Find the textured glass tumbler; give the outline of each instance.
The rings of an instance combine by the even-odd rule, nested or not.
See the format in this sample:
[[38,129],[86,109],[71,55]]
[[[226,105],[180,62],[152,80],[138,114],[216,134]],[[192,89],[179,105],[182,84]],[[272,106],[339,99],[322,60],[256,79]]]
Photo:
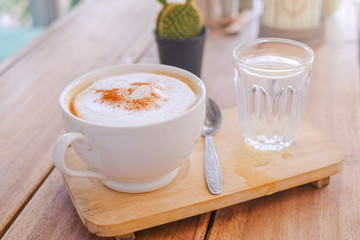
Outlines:
[[241,44],[234,49],[233,56],[235,72],[234,77],[236,89],[238,112],[242,131],[246,143],[260,150],[272,150],[279,151],[291,145],[294,140],[302,118],[307,92],[310,81],[310,77],[311,69],[314,57],[313,51],[306,45],[296,41],[286,39],[274,38],[259,38]]

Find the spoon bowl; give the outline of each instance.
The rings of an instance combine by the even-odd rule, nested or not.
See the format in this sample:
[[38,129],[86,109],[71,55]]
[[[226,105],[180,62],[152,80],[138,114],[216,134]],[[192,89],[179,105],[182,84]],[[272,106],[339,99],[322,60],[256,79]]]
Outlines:
[[202,134],[203,136],[208,135],[214,135],[219,129],[221,125],[222,121],[222,117],[220,109],[216,103],[210,98],[207,98],[206,109],[206,115],[204,125],[202,130]]

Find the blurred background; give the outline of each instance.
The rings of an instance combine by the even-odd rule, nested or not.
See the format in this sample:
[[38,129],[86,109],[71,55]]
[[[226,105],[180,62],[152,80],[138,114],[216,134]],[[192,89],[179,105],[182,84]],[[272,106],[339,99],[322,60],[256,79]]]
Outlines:
[[[324,37],[325,27],[325,19],[331,17],[339,4],[340,0],[232,0],[195,0],[197,4],[201,9],[205,20],[205,24],[213,28],[221,29],[226,34],[238,34],[253,20],[261,18],[259,36],[264,37],[272,36],[290,38],[310,44],[320,44]],[[0,0],[0,62],[12,55],[41,34],[49,25],[57,19],[67,14],[82,1],[87,0]],[[292,13],[288,16],[278,9],[271,6],[280,6],[281,4],[290,9],[301,8],[301,14]],[[341,0],[353,3],[354,8],[358,8],[360,0]],[[185,2],[185,0],[168,0],[168,2]],[[313,22],[307,23],[307,19],[315,19]],[[281,26],[288,22],[289,26]],[[275,20],[280,23],[277,26]],[[133,0],[141,2],[143,0]]]
[[52,23],[56,19],[67,14],[74,7],[78,4],[80,0],[0,0],[0,62],[13,54],[42,33],[46,27]]

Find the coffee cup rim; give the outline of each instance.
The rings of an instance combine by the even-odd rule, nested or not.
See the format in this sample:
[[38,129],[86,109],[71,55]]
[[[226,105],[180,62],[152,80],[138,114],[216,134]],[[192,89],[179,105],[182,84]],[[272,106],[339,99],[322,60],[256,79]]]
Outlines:
[[[102,68],[96,69],[92,71],[81,75],[74,80],[67,84],[60,94],[59,101],[62,111],[68,116],[72,119],[89,125],[101,127],[112,128],[135,128],[153,126],[162,124],[173,121],[189,114],[196,110],[205,100],[206,96],[206,89],[204,84],[200,78],[194,74],[186,70],[176,67],[168,65],[162,64],[123,64],[119,65],[115,65]],[[199,98],[195,101],[197,101],[190,109],[177,116],[173,118],[162,121],[146,124],[132,125],[128,126],[114,125],[104,124],[83,119],[80,118],[71,113],[66,101],[68,95],[72,89],[88,79],[94,77],[97,75],[114,72],[120,73],[123,68],[124,73],[129,72],[154,71],[154,72],[158,71],[162,72],[175,74],[179,75],[188,79],[196,85],[199,92]]]

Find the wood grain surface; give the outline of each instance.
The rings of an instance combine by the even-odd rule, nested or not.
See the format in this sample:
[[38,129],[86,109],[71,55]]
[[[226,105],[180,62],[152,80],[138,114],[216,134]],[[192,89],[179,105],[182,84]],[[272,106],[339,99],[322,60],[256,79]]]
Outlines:
[[[196,215],[208,212],[252,199],[257,198],[316,181],[326,179],[342,170],[344,158],[344,153],[335,143],[308,122],[303,121],[300,130],[294,143],[291,147],[278,152],[270,151],[260,151],[246,145],[241,135],[241,129],[238,119],[237,108],[231,108],[222,111],[222,127],[213,138],[223,177],[222,186],[223,190],[221,194],[215,195],[210,194],[207,188],[204,170],[205,147],[204,138],[200,139],[196,147],[180,168],[178,175],[172,183],[159,190],[141,194],[130,194],[113,191],[96,179],[84,178],[64,177],[70,195],[82,221],[89,231],[100,236],[118,236]],[[65,155],[65,162],[70,169],[87,170],[87,166],[78,156],[73,149],[69,148]]]
[[[58,96],[64,86],[76,77],[93,69],[115,64],[135,62],[158,62],[152,31],[160,5],[154,0],[118,0],[96,1],[90,0],[82,3],[68,16],[55,23],[38,39],[11,58],[0,64],[0,235],[5,239],[101,239],[89,233],[83,226],[72,204],[60,174],[53,168],[51,153],[54,140],[64,132],[58,105]],[[345,151],[346,157],[343,172],[331,178],[330,186],[319,190],[307,185],[219,210],[210,218],[210,213],[167,224],[135,233],[137,239],[205,239],[251,239],[360,239],[360,177],[359,97],[359,71],[356,15],[354,3],[344,0],[333,17],[327,19],[326,38],[324,43],[314,48],[316,57],[304,117],[328,135]],[[220,30],[212,30],[206,44],[202,75],[210,97],[216,100],[223,109],[235,106],[231,51],[241,41],[257,37],[257,21],[238,36],[224,36]],[[204,225],[209,227],[204,234]]]

